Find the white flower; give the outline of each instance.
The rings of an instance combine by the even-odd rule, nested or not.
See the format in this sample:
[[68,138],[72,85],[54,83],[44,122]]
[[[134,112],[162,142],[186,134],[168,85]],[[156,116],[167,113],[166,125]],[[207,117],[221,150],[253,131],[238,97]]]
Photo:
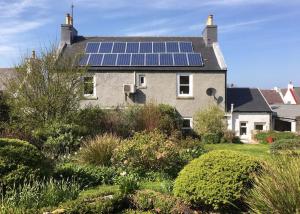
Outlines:
[[121,176],[125,176],[127,174],[126,171],[122,171],[124,172],[120,173]]

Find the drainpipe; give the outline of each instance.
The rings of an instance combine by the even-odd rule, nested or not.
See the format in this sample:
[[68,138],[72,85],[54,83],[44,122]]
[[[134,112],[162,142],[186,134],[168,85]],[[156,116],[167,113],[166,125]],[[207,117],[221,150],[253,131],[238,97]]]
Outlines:
[[235,129],[233,128],[234,126],[233,121],[234,123],[233,118],[233,113],[234,105],[232,102],[231,107],[231,112],[230,110],[231,114],[231,131],[234,131],[235,133]]

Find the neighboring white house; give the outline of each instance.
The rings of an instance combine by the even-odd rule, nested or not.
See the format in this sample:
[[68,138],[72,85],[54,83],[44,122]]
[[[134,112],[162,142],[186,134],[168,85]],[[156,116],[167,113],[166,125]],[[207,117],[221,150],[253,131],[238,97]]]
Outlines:
[[272,111],[259,89],[255,88],[227,88],[227,115],[228,129],[234,131],[236,135],[240,137],[243,142],[249,142],[253,139],[253,135],[258,131],[267,131],[272,129]]

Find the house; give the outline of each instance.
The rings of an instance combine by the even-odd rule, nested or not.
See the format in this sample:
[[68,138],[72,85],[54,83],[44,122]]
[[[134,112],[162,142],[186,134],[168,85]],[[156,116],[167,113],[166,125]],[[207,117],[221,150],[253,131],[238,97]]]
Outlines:
[[300,88],[294,88],[293,84],[291,83],[293,82],[290,82],[287,89],[283,89],[284,93],[285,91],[283,99],[285,104],[300,104]]
[[268,131],[272,129],[272,110],[263,96],[260,90],[256,88],[227,88],[227,115],[228,129],[231,130],[245,142],[251,142],[256,131]]
[[125,37],[106,37],[98,36],[94,37],[80,36],[73,25],[73,21],[71,16],[67,13],[66,24],[61,24],[61,39],[60,46],[62,54],[73,55],[84,54],[79,63],[82,66],[88,66],[88,74],[84,79],[84,95],[85,99],[81,101],[81,106],[85,106],[90,105],[105,108],[113,108],[118,106],[125,107],[132,104],[143,104],[152,101],[167,104],[174,106],[184,119],[185,128],[191,128],[193,123],[193,116],[195,112],[204,108],[211,104],[216,104],[225,110],[226,90],[226,83],[227,67],[218,43],[218,36],[217,27],[213,22],[213,15],[209,16],[205,27],[201,36],[195,37],[171,36],[173,37],[147,37],[143,36]]

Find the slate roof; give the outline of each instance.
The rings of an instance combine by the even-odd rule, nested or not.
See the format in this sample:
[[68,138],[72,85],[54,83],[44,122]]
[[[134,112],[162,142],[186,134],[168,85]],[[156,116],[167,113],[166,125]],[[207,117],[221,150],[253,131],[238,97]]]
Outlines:
[[0,91],[1,91],[5,90],[5,86],[4,83],[9,80],[15,77],[17,74],[14,68],[0,68]]
[[165,66],[161,67],[157,66],[157,67],[138,66],[122,67],[114,66],[106,67],[100,66],[102,67],[91,67],[90,70],[104,70],[121,71],[125,71],[129,70],[131,71],[135,70],[154,71],[170,71],[168,72],[177,71],[222,71],[219,65],[214,51],[212,47],[206,47],[202,37],[90,37],[76,36],[73,45],[67,45],[63,50],[63,54],[71,55],[78,54],[83,54],[86,46],[87,42],[106,42],[110,41],[112,42],[116,41],[125,42],[148,42],[171,41],[183,41],[192,42],[194,50],[194,52],[200,52],[203,58],[204,66],[200,67],[182,67],[184,66],[176,67],[177,66],[167,67]]
[[234,104],[234,112],[272,112],[268,104],[264,98],[258,88],[227,88],[227,111],[230,111],[231,107],[231,104]]
[[282,118],[291,119],[297,119],[295,118],[300,117],[300,105],[290,104],[280,104],[278,105],[272,105],[271,107],[274,112],[275,112],[275,116]]
[[269,105],[276,104],[284,104],[284,102],[279,93],[275,90],[261,90],[261,91],[263,95],[267,101]]

